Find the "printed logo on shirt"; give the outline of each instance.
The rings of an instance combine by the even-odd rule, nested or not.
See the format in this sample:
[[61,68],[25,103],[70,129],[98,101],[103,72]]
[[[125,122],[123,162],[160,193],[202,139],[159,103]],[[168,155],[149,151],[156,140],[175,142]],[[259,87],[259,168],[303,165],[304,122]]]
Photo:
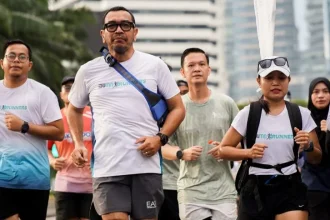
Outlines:
[[27,106],[25,105],[1,105],[0,108],[2,110],[27,110]]
[[[99,84],[98,87],[101,88],[108,88],[123,87],[131,85],[131,83],[127,81],[116,81],[118,82],[114,82]],[[138,80],[143,84],[147,83],[146,82],[146,79],[141,79],[143,80]]]
[[155,209],[157,207],[156,202],[157,201],[147,201],[146,204],[147,208],[150,209]]
[[275,134],[269,133],[267,134],[257,134],[257,138],[260,139],[271,140],[275,139],[279,140],[280,139],[284,139],[289,140],[287,139],[292,139],[294,138],[292,134]]
[[[83,135],[83,140],[86,141],[91,141],[91,136],[92,136],[91,132],[84,132]],[[73,141],[71,137],[71,134],[69,133],[65,133],[64,136],[64,140],[66,140],[68,142],[72,143]]]

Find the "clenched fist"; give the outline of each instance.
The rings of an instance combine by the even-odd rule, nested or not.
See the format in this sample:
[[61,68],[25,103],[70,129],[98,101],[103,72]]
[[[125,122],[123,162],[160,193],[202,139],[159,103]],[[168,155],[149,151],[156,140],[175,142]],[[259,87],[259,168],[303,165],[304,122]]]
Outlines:
[[327,121],[326,120],[322,120],[320,124],[321,131],[322,131],[326,132],[327,130]]
[[65,162],[66,159],[62,157],[54,159],[53,159],[50,164],[51,164],[51,165],[54,169],[58,171],[62,170],[63,166],[64,168]]
[[261,143],[256,143],[252,146],[253,147],[249,149],[249,156],[247,156],[251,159],[261,158],[263,157],[265,148],[267,148],[267,147],[265,144]]
[[20,132],[23,124],[24,122],[24,121],[15,115],[7,112],[5,115],[5,122],[6,126],[8,129],[8,130]]

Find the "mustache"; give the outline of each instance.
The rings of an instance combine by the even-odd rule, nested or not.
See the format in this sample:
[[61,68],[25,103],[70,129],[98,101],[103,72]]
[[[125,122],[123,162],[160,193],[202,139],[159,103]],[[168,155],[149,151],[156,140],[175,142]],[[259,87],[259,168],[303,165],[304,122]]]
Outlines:
[[126,37],[124,35],[120,34],[116,35],[114,35],[114,39],[121,39],[126,40]]

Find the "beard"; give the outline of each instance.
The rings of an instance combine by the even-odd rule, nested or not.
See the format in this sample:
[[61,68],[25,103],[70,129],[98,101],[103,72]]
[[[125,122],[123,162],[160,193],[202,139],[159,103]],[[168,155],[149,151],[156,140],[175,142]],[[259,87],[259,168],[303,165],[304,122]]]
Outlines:
[[125,52],[129,49],[127,47],[121,46],[114,46],[113,49],[115,52],[122,55],[126,53]]

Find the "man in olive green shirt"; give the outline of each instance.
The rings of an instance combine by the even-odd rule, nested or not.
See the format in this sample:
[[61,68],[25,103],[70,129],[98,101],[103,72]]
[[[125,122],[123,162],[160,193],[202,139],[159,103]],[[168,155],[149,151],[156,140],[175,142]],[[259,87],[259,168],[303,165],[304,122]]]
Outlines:
[[232,220],[236,220],[236,192],[233,178],[231,174],[229,161],[220,159],[218,148],[210,144],[208,144],[209,140],[221,141],[224,135],[229,128],[232,121],[238,112],[238,109],[235,103],[230,97],[220,94],[216,94],[209,89],[207,85],[207,79],[211,71],[209,64],[209,59],[203,50],[196,48],[189,48],[184,51],[181,57],[181,73],[188,83],[189,91],[186,95],[182,96],[186,109],[186,116],[184,120],[171,138],[170,143],[162,148],[162,153],[165,158],[171,160],[181,159],[180,164],[180,172],[178,180],[178,199],[180,216],[181,220],[206,220],[211,219]]

